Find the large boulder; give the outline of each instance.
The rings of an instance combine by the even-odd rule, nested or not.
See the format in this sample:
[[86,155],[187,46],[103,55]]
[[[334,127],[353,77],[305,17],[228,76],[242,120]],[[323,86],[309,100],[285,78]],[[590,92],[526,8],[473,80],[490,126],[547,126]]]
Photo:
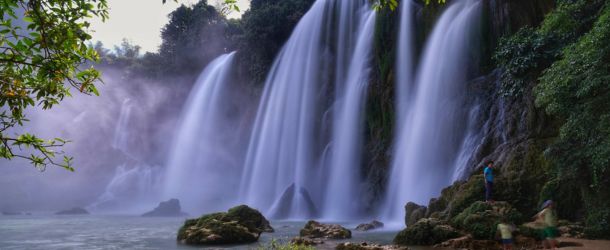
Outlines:
[[89,212],[83,208],[78,207],[74,207],[74,208],[69,209],[56,212],[55,214],[58,215],[84,215],[89,214]]
[[180,203],[178,199],[171,199],[169,200],[164,202],[160,202],[160,204],[155,208],[153,210],[146,213],[142,214],[142,216],[147,217],[181,217],[188,216],[188,214],[182,211],[181,208]]
[[367,223],[359,224],[355,229],[355,230],[360,231],[368,231],[381,228],[385,225],[381,222],[376,220],[374,220],[369,223]]
[[300,232],[301,237],[317,238],[336,239],[346,239],[351,238],[351,231],[339,225],[335,224],[323,224],[316,221],[310,220],[304,227]]
[[260,212],[245,205],[241,205],[230,209],[226,212],[208,214],[196,219],[192,219],[186,220],[184,224],[180,229],[178,233],[177,239],[180,243],[193,245],[232,244],[249,243],[256,242],[262,232],[273,232],[273,229],[265,217]]
[[412,202],[408,202],[405,206],[406,215],[405,218],[405,225],[408,227],[414,224],[419,220],[425,217],[426,215],[427,208],[424,206],[422,206]]
[[451,226],[438,219],[432,218],[424,218],[398,233],[393,240],[394,244],[401,245],[431,245],[440,243],[453,238],[461,236],[461,234]]
[[497,226],[503,218],[507,219],[510,223],[517,224],[522,223],[523,219],[522,214],[506,202],[495,202],[492,204],[480,201],[476,201],[452,219],[452,225],[471,234],[474,239],[485,240],[492,240],[496,234]]

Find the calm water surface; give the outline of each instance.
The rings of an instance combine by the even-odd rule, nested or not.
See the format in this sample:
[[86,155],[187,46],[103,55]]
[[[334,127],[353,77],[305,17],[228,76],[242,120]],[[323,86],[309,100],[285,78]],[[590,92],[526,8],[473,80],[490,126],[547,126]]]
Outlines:
[[[184,218],[147,218],[136,216],[112,216],[94,215],[72,216],[39,215],[23,216],[0,216],[0,249],[6,250],[39,249],[49,250],[78,249],[261,249],[263,245],[274,239],[284,242],[297,235],[306,222],[271,222],[276,232],[262,234],[258,243],[248,245],[213,247],[193,247],[176,244],[177,229],[183,224]],[[352,230],[353,236],[349,241],[354,242],[360,242],[364,241],[382,244],[389,244],[397,231],[384,231],[360,232]],[[348,228],[354,228],[355,224],[342,224]]]

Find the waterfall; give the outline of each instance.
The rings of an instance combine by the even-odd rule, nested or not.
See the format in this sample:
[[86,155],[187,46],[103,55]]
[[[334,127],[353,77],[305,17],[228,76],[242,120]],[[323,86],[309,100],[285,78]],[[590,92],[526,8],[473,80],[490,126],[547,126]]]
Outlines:
[[151,166],[138,159],[137,154],[133,153],[133,128],[131,122],[134,106],[131,99],[127,98],[122,103],[119,118],[117,122],[112,143],[112,147],[120,152],[124,159],[123,162],[116,167],[114,175],[106,186],[104,191],[93,203],[88,206],[89,209],[101,211],[108,210],[119,210],[124,213],[127,212],[139,212],[141,208],[145,207],[147,202],[151,202],[154,197],[155,189],[158,183],[158,174],[153,166]]
[[404,215],[403,205],[410,201],[426,205],[430,198],[437,196],[443,187],[451,184],[452,178],[460,174],[454,174],[461,150],[466,150],[461,146],[469,144],[464,142],[468,128],[468,109],[465,105],[468,53],[472,35],[475,30],[480,12],[480,1],[464,0],[453,2],[442,14],[426,44],[415,80],[416,85],[413,93],[409,97],[409,107],[399,123],[398,131],[385,205],[384,217],[389,221],[398,222],[403,221]]
[[414,62],[415,58],[414,51],[415,44],[414,43],[415,32],[414,21],[414,10],[415,4],[410,0],[401,0],[399,33],[398,40],[398,53],[396,63],[396,92],[395,96],[397,109],[397,127],[401,126],[400,122],[404,121],[407,111],[408,113],[408,102],[411,98],[411,94],[413,90],[413,80]]
[[236,131],[227,117],[230,113],[228,80],[235,52],[225,54],[212,61],[201,73],[186,102],[177,131],[177,135],[172,145],[165,176],[165,182],[164,199],[178,198],[183,206],[188,211],[199,212],[220,211],[231,205],[235,198],[236,192],[234,187],[239,185],[235,182],[239,179],[239,157],[232,147]]
[[123,101],[121,108],[119,119],[116,126],[112,147],[126,154],[129,149],[129,121],[133,107],[129,98],[128,98]]
[[338,108],[334,123],[332,141],[333,141],[332,166],[330,173],[326,199],[325,201],[324,216],[335,219],[352,219],[358,216],[361,211],[357,211],[360,207],[359,173],[362,144],[362,128],[364,107],[369,79],[371,50],[372,46],[376,14],[368,8],[362,18],[359,30],[359,35],[349,68],[342,97],[337,101]]
[[[362,108],[368,74],[367,69],[374,26],[374,17],[366,0],[318,0],[302,18],[275,60],[267,78],[244,163],[240,192],[240,200],[276,218],[310,218],[328,213],[338,214],[324,205],[326,198],[338,197],[355,198],[339,191],[345,189],[356,190],[359,166],[356,158],[361,157],[353,151],[360,149],[360,145],[349,145],[349,149],[333,150],[333,143],[340,144],[350,143],[348,136],[359,137]],[[324,136],[328,117],[332,117],[333,123],[350,123],[347,133],[333,128],[332,143]],[[349,207],[350,201],[342,200],[340,207],[356,212],[357,207]],[[341,161],[341,166],[335,165],[339,158],[346,158],[355,165]],[[326,196],[325,192],[333,185],[338,185],[336,190]],[[351,176],[340,176],[347,171]],[[349,108],[347,102],[356,106]],[[336,99],[329,104],[328,99]],[[330,124],[331,128],[340,125]]]

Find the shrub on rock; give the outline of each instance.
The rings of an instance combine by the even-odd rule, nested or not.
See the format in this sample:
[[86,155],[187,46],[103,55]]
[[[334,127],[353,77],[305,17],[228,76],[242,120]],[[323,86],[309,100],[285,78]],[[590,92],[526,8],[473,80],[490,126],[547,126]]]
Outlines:
[[506,202],[495,202],[494,205],[480,201],[478,201],[473,203],[452,219],[452,224],[457,228],[472,234],[475,239],[493,239],[496,233],[497,225],[505,217],[510,223],[519,224],[523,221],[523,215]]
[[394,244],[403,245],[431,245],[440,243],[447,240],[461,236],[461,234],[451,226],[435,218],[424,218],[407,228],[398,233],[393,240]]
[[235,244],[256,242],[262,232],[272,232],[273,230],[266,219],[260,212],[245,205],[241,205],[230,209],[226,212],[215,213],[204,215],[199,218],[186,220],[184,224],[179,230],[177,240],[184,244],[198,245],[213,244]]

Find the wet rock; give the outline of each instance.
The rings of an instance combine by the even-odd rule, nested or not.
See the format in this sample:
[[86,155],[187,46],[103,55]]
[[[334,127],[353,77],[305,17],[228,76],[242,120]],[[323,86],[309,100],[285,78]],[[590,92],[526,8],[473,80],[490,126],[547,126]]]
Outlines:
[[471,235],[467,235],[458,238],[450,239],[434,246],[435,247],[445,248],[460,249],[479,250],[496,249],[500,249],[501,246],[498,242],[490,240],[475,240]]
[[285,219],[289,217],[290,213],[293,209],[294,200],[298,199],[298,200],[302,201],[302,206],[298,209],[304,212],[303,216],[309,218],[316,217],[318,213],[314,203],[309,193],[306,189],[302,187],[298,187],[293,183],[284,191],[279,199],[273,205],[270,213],[270,217],[276,219]]
[[368,242],[356,243],[347,242],[345,243],[341,243],[334,249],[339,250],[408,250],[409,248],[405,246],[391,245],[382,245],[367,243]]
[[360,224],[355,228],[355,230],[362,231],[368,231],[380,228],[381,228],[385,225],[382,222],[375,220],[373,222]]
[[142,216],[147,217],[181,217],[188,216],[188,214],[182,211],[181,208],[180,203],[178,199],[171,199],[169,200],[164,202],[160,202],[160,204],[155,208],[153,210],[146,213],[142,214]]
[[89,212],[83,208],[77,207],[76,207],[69,209],[60,211],[55,213],[57,215],[82,215],[89,214]]
[[427,208],[424,206],[422,206],[412,202],[408,202],[405,206],[406,215],[405,218],[405,224],[407,227],[414,224],[419,220],[425,217],[426,215]]
[[318,238],[302,237],[299,236],[292,238],[290,241],[291,244],[305,246],[313,246],[317,245],[324,244],[324,241]]
[[194,245],[232,244],[251,243],[257,241],[262,232],[273,232],[273,229],[265,217],[260,212],[245,205],[241,205],[230,209],[226,212],[208,214],[196,219],[192,219],[186,220],[184,224],[180,229],[178,233],[177,239],[180,243]]
[[461,236],[459,232],[451,226],[440,220],[432,218],[424,218],[407,228],[398,233],[393,240],[394,244],[401,245],[431,245],[440,243],[453,238]]
[[519,224],[523,221],[523,215],[506,202],[495,202],[491,204],[481,201],[477,201],[467,208],[465,209],[452,220],[452,225],[471,234],[474,239],[487,240],[492,240],[496,234],[497,224],[505,217],[510,223]]
[[310,220],[300,232],[301,237],[317,238],[336,239],[346,239],[351,238],[351,231],[339,225],[335,224],[323,224],[316,221]]

